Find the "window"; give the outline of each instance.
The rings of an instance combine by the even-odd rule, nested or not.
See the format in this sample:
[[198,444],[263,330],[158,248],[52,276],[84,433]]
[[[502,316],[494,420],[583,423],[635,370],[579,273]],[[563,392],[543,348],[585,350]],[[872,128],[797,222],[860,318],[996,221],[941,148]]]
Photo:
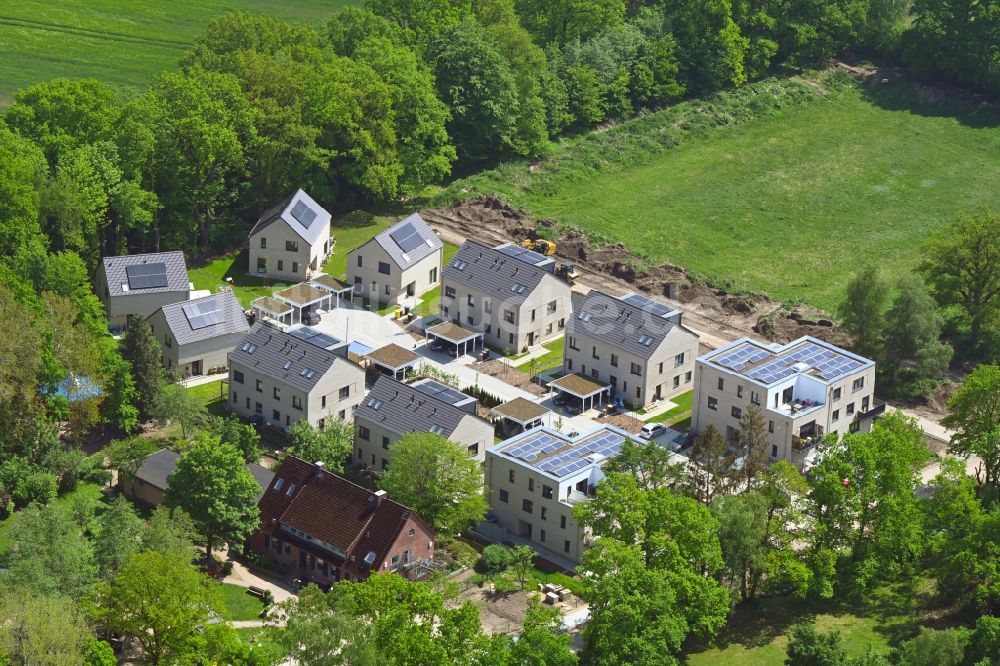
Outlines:
[[467,298],[467,305],[471,307],[475,307],[475,299],[473,295],[468,293]]
[[361,255],[357,255],[357,260],[356,264],[359,268],[363,266],[363,259]]
[[266,237],[261,237],[260,240],[260,248],[262,249],[266,249],[267,247],[267,241]]
[[853,401],[852,403],[847,404],[846,410],[846,414],[849,416],[853,414],[854,414],[855,408]]
[[385,284],[384,291],[385,295],[391,295],[391,286],[387,284],[386,286]]
[[528,481],[528,488],[529,492],[533,492],[534,488],[534,482],[533,478],[529,478]]
[[358,426],[358,437],[363,440],[368,441],[370,437],[370,432],[368,428],[363,426]]
[[569,348],[575,350],[575,351],[579,351],[579,349],[576,344],[576,340],[574,336],[569,336],[568,339],[568,344]]
[[548,314],[552,314],[556,312],[557,308],[557,302],[558,301],[554,300],[550,302],[549,301],[547,308],[547,312]]
[[720,377],[718,379],[718,390],[724,390],[724,378]]
[[540,530],[540,540],[541,542],[545,542],[546,538],[546,533],[544,529]]
[[281,413],[277,410],[273,410],[272,414],[273,416],[273,420],[280,423],[281,417]]
[[870,398],[866,396],[862,400],[861,406],[861,410],[862,412],[866,412],[869,410]]
[[388,462],[385,458],[381,458],[381,468],[382,470],[386,470],[388,466]]
[[429,283],[433,284],[437,282],[437,267],[432,267],[429,272]]
[[390,273],[390,267],[388,263],[379,261],[378,264],[378,271],[380,274],[389,275]]
[[298,252],[298,242],[293,240],[285,240],[285,250],[289,252]]
[[834,410],[832,414],[832,421],[837,421],[839,418],[839,410]]
[[658,367],[658,372],[659,374],[663,374],[664,368],[664,364],[663,362],[659,362]]
[[614,375],[609,375],[609,382],[613,388],[617,388],[617,377]]
[[553,499],[553,491],[552,487],[543,484],[542,489],[542,494],[543,498],[548,499]]
[[338,414],[338,418],[343,421],[344,420],[346,420],[346,410],[340,410]]
[[283,271],[283,260],[278,260],[277,263],[277,267],[278,271]]
[[165,333],[164,336],[165,345],[169,348],[172,348],[172,338],[169,333]]
[[737,385],[737,398],[742,398],[743,396],[743,386],[741,385]]
[[842,390],[839,386],[833,390],[833,398],[831,398],[835,401],[840,399]]
[[474,318],[470,315],[465,319],[467,319],[467,323],[471,326],[474,325]]
[[564,540],[564,552],[569,553],[570,551],[570,541],[566,540],[565,542]]
[[692,373],[693,372],[689,371],[685,373],[685,383],[690,383],[692,380]]
[[238,402],[238,398],[237,393],[238,392],[234,391],[232,393],[232,401],[234,404]]
[[680,353],[682,354],[675,355],[674,364],[675,362],[675,367],[678,366],[683,365],[683,364],[685,360],[685,353]]
[[244,376],[243,372],[234,370],[233,375],[233,381],[237,383],[244,384]]
[[773,458],[777,458],[778,456],[778,449],[777,445],[772,445],[771,456]]
[[515,474],[514,470],[509,470],[509,480],[510,484],[515,482]]
[[567,524],[567,520],[565,515],[561,515],[560,518],[560,527],[561,529],[565,529]]
[[547,516],[547,509],[543,506],[540,510],[540,518],[544,520]]
[[617,354],[611,354],[611,357],[610,362],[611,366],[616,367],[618,366],[618,358]]
[[751,403],[760,406],[760,397],[759,393],[755,391],[750,391],[750,399]]
[[509,310],[505,310],[503,315],[504,317],[504,321],[508,323],[514,323],[515,313]]
[[537,310],[533,309],[531,311],[530,321],[534,322],[536,319],[536,311]]
[[479,450],[479,446],[478,442],[468,446],[467,449],[469,457],[473,457],[478,455]]
[[249,409],[250,407],[250,402],[251,402],[249,397],[247,397],[246,400],[246,408]]
[[303,407],[302,401],[300,397],[292,395],[292,407],[297,410],[302,411]]
[[509,333],[508,336],[509,344],[514,344],[515,342],[515,337],[513,333]]
[[773,434],[774,432],[774,422],[773,420],[769,420],[768,425],[768,432]]
[[707,402],[708,408],[712,410],[717,410],[717,399],[713,397],[708,397]]
[[456,293],[454,287],[449,286],[445,286],[445,296],[449,298],[454,298]]
[[382,447],[385,451],[389,449],[389,439],[387,436],[383,436],[382,439]]
[[601,359],[597,352],[596,346],[592,346],[592,358],[597,360]]
[[860,391],[864,386],[864,377],[861,377],[854,380],[852,384],[852,392]]
[[292,264],[292,273],[298,273],[298,262],[293,261]]
[[630,370],[631,374],[639,376],[643,375],[642,374],[642,370],[640,365],[636,363],[632,362]]
[[509,499],[509,494],[507,490],[501,489],[499,492],[499,498],[501,502],[508,503]]
[[566,369],[568,370],[572,370],[573,368],[573,360],[570,358],[566,358]]
[[263,385],[261,380],[257,378],[255,387],[257,392],[262,393],[263,391]]
[[408,536],[413,537],[415,534],[415,530],[414,528],[410,528],[408,532]]
[[280,401],[280,392],[278,387],[274,387],[273,390],[273,398],[278,401]]
[[350,394],[350,386],[345,386],[340,388],[338,394],[338,400],[344,400],[349,398]]
[[733,418],[740,419],[742,415],[742,411],[741,408],[733,406],[732,408],[731,406],[731,414]]
[[522,511],[529,513],[533,513],[533,502],[524,498],[522,501]]
[[561,331],[564,328],[565,324],[565,319],[563,318],[561,318],[558,323],[558,327]]
[[642,387],[638,386],[635,389],[635,398],[638,400],[642,399],[641,398],[641,388]]
[[257,257],[257,273],[259,274],[266,273],[267,259],[264,257]]
[[[361,276],[356,275],[355,277],[354,275],[354,284],[357,285],[362,285],[362,280]],[[357,289],[354,291],[359,292]]]
[[591,371],[591,376],[595,379],[599,379],[599,371],[595,368],[594,367]]
[[260,402],[256,402],[255,405],[255,413],[259,415],[262,415],[262,405]]
[[325,408],[327,404],[327,397],[328,396],[325,395],[321,396],[321,408]]
[[674,377],[673,382],[673,388],[678,388],[680,385],[681,381],[681,377],[682,376],[678,375]]

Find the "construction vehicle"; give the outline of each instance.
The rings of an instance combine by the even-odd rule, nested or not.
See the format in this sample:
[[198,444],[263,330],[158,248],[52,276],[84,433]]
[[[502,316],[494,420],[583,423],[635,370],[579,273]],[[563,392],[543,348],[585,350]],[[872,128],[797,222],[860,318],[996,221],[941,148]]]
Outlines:
[[532,239],[528,238],[521,242],[521,247],[534,251],[545,256],[550,256],[556,253],[556,245],[554,242],[543,239]]
[[557,275],[562,278],[570,285],[574,285],[578,275],[575,266],[572,262],[563,262],[558,268],[556,272]]

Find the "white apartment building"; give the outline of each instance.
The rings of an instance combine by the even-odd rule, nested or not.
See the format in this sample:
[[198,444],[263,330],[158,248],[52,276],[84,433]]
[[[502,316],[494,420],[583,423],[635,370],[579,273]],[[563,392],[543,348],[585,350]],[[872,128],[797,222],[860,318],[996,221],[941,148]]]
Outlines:
[[712,425],[731,441],[737,439],[740,418],[749,404],[761,407],[771,438],[770,459],[786,460],[801,467],[813,455],[826,435],[869,430],[872,422],[884,409],[884,405],[876,405],[874,396],[875,362],[813,337],[806,336],[786,344],[768,343],[742,338],[697,358],[692,426],[697,433]]
[[672,397],[692,389],[695,362],[698,352],[698,335],[683,326],[681,312],[642,295],[631,293],[617,298],[599,290],[591,290],[582,299],[567,322],[564,350],[564,370],[574,372],[610,386],[612,395],[637,408]]
[[604,477],[603,468],[607,460],[617,455],[631,435],[617,427],[608,425],[586,434],[570,437],[548,427],[532,429],[487,449],[485,477],[490,507],[504,533],[525,539],[544,557],[549,554],[578,564],[589,542],[585,529],[573,518],[573,507],[593,496],[599,483]]

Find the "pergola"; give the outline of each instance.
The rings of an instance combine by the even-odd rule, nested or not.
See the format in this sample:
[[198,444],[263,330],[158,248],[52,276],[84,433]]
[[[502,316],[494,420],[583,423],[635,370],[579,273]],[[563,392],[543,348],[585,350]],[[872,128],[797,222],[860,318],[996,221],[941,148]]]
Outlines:
[[336,296],[332,307],[339,307],[342,300],[350,302],[354,293],[354,288],[351,284],[327,274],[321,274],[310,279],[311,286],[330,293]]
[[407,370],[416,366],[419,362],[421,357],[414,352],[395,344],[390,344],[366,354],[366,358],[386,374],[398,380],[405,378]]
[[332,304],[334,300],[334,294],[315,287],[307,283],[300,283],[273,294],[274,299],[289,304],[293,310],[291,323],[301,323],[302,312],[314,307],[332,309]]
[[264,296],[251,301],[250,308],[258,320],[262,320],[266,318],[287,324],[291,323],[293,308],[286,303]]
[[550,387],[557,389],[560,393],[564,393],[573,396],[581,401],[582,412],[592,409],[598,404],[610,399],[610,386],[598,382],[581,374],[569,374],[550,382]]
[[475,351],[478,339],[479,344],[483,344],[484,334],[480,332],[471,331],[451,322],[443,322],[426,329],[426,334],[431,338],[444,340],[454,345],[456,358],[468,353]]
[[504,433],[508,433],[508,426],[514,426],[519,433],[543,425],[543,417],[550,411],[539,404],[518,396],[517,398],[493,408],[492,413],[501,420],[501,427]]

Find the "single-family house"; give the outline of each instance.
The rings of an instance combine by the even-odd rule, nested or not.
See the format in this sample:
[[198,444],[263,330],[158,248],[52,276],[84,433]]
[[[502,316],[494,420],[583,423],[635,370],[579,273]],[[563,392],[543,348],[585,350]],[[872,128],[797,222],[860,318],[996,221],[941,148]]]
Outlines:
[[127,325],[129,317],[146,318],[162,306],[187,300],[192,290],[183,253],[178,251],[104,257],[98,270],[97,281],[98,295],[104,306],[111,328],[122,328]]
[[313,272],[319,271],[332,250],[332,242],[330,228],[331,215],[305,192],[301,188],[265,212],[251,230],[249,238],[249,273],[253,275],[294,282],[306,281]]
[[164,305],[148,317],[148,322],[162,349],[164,366],[185,377],[224,372],[228,365],[228,354],[250,329],[241,305],[232,292],[226,291],[196,299]]
[[366,243],[347,253],[347,272],[348,282],[354,285],[355,293],[381,305],[400,305],[411,301],[439,284],[443,243],[417,212],[378,234]]

